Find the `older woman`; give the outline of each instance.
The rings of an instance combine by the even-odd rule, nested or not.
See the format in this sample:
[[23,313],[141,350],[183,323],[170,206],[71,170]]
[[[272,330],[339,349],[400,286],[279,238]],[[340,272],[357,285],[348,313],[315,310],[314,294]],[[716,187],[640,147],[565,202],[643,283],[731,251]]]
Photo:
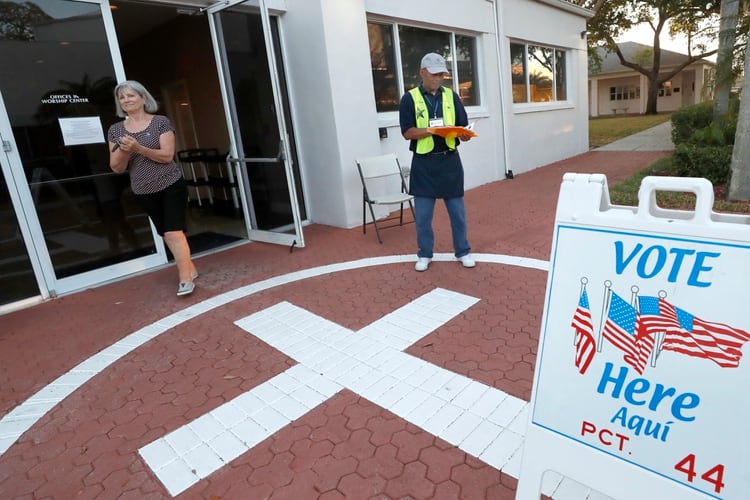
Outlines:
[[194,280],[198,275],[185,234],[187,187],[181,170],[174,160],[175,140],[174,130],[167,116],[154,114],[159,107],[152,96],[140,82],[130,80],[118,84],[114,90],[117,114],[125,120],[114,124],[107,130],[110,150],[110,168],[117,173],[129,172],[132,191],[174,257],[179,276],[178,295],[188,295],[194,291]]

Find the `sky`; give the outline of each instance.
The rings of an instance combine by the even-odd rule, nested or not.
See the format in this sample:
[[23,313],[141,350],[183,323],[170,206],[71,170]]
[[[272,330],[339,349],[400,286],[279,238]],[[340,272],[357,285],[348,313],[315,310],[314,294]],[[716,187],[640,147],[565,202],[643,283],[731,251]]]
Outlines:
[[[650,46],[653,46],[653,31],[647,24],[642,24],[635,27],[627,33],[616,40],[619,42],[631,41]],[[661,48],[667,50],[683,54],[687,54],[687,39],[683,36],[679,36],[674,39],[670,39],[667,26],[662,31],[660,38]],[[706,59],[714,60],[716,56],[711,56]]]

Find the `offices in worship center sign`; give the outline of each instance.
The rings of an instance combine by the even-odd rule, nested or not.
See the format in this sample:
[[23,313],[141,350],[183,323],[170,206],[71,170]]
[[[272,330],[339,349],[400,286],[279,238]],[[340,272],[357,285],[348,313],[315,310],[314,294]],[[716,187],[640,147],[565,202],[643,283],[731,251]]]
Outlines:
[[[617,499],[691,498],[750,499],[750,434],[744,429],[750,420],[750,404],[745,396],[750,379],[748,280],[750,273],[750,216],[713,213],[713,187],[706,179],[646,177],[640,187],[638,207],[611,206],[605,176],[597,174],[565,174],[560,189],[530,414],[516,499],[538,499],[543,472],[551,470]],[[679,211],[660,208],[656,202],[657,191],[687,191],[696,195],[695,211]]]

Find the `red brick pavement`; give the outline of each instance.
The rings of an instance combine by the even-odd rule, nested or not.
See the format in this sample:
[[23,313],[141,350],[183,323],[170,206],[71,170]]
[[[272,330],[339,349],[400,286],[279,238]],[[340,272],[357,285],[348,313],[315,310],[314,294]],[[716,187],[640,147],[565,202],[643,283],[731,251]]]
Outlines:
[[[439,286],[482,299],[475,306],[410,347],[408,353],[526,400],[530,396],[547,273],[538,270],[480,262],[475,269],[464,269],[455,262],[435,262],[426,273],[416,273],[410,262],[333,273],[280,286],[230,302],[175,327],[124,356],[54,407],[0,457],[0,499],[53,498],[159,499],[171,497],[138,454],[138,449],[292,366],[295,361],[234,326],[233,321],[285,300],[355,330]],[[178,498],[235,499],[393,499],[412,498],[513,499],[516,480],[348,390],[343,391],[183,493]],[[3,316],[0,334],[0,417],[84,360],[131,333],[170,314],[223,292],[296,270],[378,256],[414,254],[413,226],[385,231],[382,246],[372,233],[315,225],[305,228],[306,248],[293,250],[255,242],[196,259],[201,273],[195,294],[185,298],[175,297],[176,273],[170,267],[54,300]],[[668,153],[656,152],[593,152],[466,192],[470,239],[475,253],[548,259],[559,185],[564,172],[603,172],[611,185]],[[444,210],[436,210],[436,252],[450,252],[450,232]]]

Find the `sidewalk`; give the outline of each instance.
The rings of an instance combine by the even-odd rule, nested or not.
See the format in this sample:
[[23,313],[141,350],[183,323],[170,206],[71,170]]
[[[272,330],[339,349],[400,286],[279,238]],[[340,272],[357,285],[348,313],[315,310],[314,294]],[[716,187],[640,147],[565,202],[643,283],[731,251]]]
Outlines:
[[[557,195],[564,172],[604,173],[612,185],[669,153],[631,144],[619,150],[600,149],[466,192],[467,218],[477,268],[464,270],[450,255],[450,229],[444,209],[435,210],[436,258],[426,273],[415,273],[413,225],[385,231],[382,246],[373,233],[314,225],[305,228],[306,248],[293,250],[257,242],[197,258],[200,275],[194,295],[174,297],[175,271],[170,267],[4,315],[0,344],[0,498],[163,498],[280,499],[513,498],[533,377]],[[553,480],[544,490],[558,500],[585,498],[587,489],[563,489]]]
[[671,138],[672,125],[670,120],[654,127],[640,132],[611,143],[596,149],[596,151],[670,151],[674,150],[674,145]]

